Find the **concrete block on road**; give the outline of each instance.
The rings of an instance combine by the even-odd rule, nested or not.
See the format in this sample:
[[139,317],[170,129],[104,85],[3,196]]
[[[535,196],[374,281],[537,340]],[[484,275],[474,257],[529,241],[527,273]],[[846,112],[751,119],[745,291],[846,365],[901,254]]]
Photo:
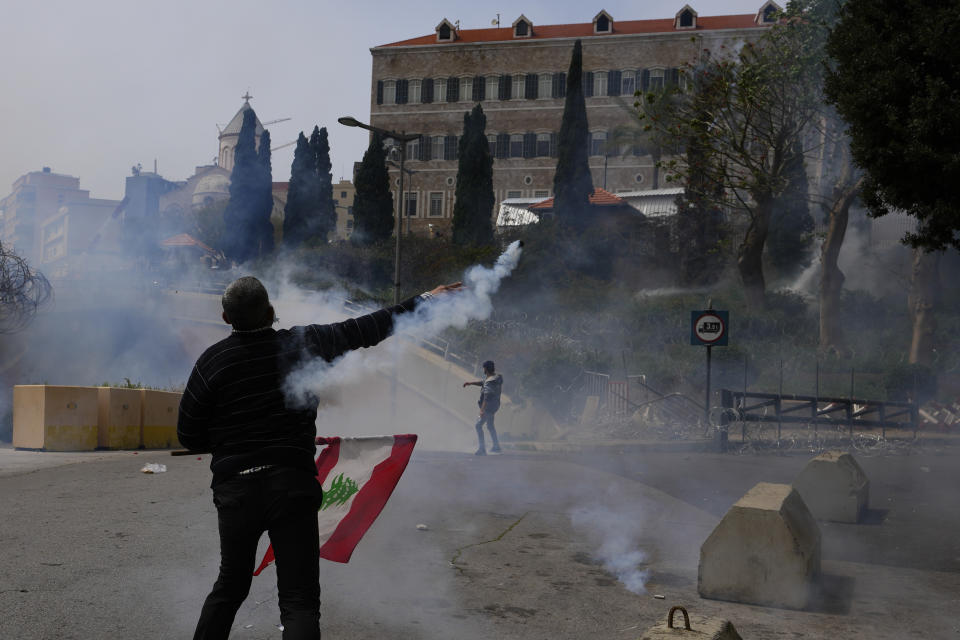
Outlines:
[[53,451],[93,451],[97,446],[98,388],[44,385],[15,385],[14,390],[13,425],[13,445],[17,448]]
[[698,591],[702,597],[738,602],[803,610],[811,605],[820,573],[821,555],[821,534],[816,522],[797,491],[785,484],[759,483],[733,505],[701,547],[698,582]]
[[829,451],[811,459],[794,481],[793,485],[815,518],[819,520],[849,523],[857,523],[867,509],[869,497],[869,481],[862,469],[851,454],[838,451]]

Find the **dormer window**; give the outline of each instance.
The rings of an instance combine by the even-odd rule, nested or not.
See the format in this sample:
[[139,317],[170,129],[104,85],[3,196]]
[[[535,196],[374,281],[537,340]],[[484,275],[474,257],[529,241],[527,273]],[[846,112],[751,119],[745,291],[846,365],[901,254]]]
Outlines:
[[772,24],[776,22],[778,14],[782,13],[782,8],[771,0],[768,0],[765,4],[760,7],[756,16],[755,21],[758,24]]
[[697,12],[692,9],[689,5],[685,5],[675,16],[675,28],[680,29],[697,29]]
[[515,38],[526,38],[532,36],[533,27],[531,22],[525,16],[521,15],[513,24],[513,34]]
[[453,42],[456,38],[456,27],[445,18],[436,28],[437,38],[437,42]]
[[613,19],[606,11],[602,11],[595,16],[593,21],[594,29],[594,33],[613,33]]

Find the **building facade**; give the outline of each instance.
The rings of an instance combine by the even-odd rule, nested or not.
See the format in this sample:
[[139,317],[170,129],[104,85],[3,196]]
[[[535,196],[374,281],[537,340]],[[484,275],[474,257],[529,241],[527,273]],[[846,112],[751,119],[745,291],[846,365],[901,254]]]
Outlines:
[[[638,148],[622,148],[608,142],[616,128],[633,121],[634,91],[653,91],[672,82],[684,82],[679,70],[685,64],[758,37],[775,19],[780,7],[768,0],[754,14],[702,17],[688,4],[669,19],[618,21],[602,10],[589,23],[539,26],[521,14],[510,27],[464,30],[444,19],[432,34],[372,48],[371,125],[393,131],[422,134],[419,139],[407,144],[406,166],[412,173],[404,182],[406,210],[416,234],[449,227],[453,208],[457,167],[456,154],[465,112],[480,103],[487,117],[486,133],[494,161],[494,185],[496,205],[506,199],[551,197],[553,193],[557,140],[563,113],[567,73],[575,40],[583,41],[583,83],[589,127],[589,162],[594,184],[614,193],[663,187],[655,183],[654,160]],[[397,199],[400,173],[395,165],[389,167]]]
[[70,246],[77,250],[88,245],[100,228],[117,208],[121,201],[91,198],[88,190],[80,189],[79,178],[52,172],[48,166],[39,171],[30,172],[15,180],[10,195],[0,201],[0,218],[2,222],[0,241],[35,267],[62,259]]

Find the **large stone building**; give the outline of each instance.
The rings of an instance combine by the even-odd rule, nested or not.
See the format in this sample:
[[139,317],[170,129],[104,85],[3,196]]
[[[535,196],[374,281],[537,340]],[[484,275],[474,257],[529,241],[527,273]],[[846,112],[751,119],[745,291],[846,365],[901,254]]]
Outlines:
[[[486,131],[494,161],[494,186],[497,205],[505,199],[552,197],[557,141],[563,112],[567,73],[574,41],[582,40],[584,87],[590,133],[590,164],[594,185],[614,193],[656,188],[653,159],[636,149],[613,148],[607,141],[616,127],[630,122],[635,90],[653,90],[671,82],[681,82],[680,66],[757,37],[774,21],[779,6],[768,0],[752,15],[701,16],[689,5],[683,6],[673,18],[621,21],[602,10],[588,23],[540,26],[521,14],[509,27],[461,29],[444,18],[431,34],[372,48],[371,125],[393,131],[422,134],[407,146],[407,165],[415,174],[405,182],[407,209],[415,233],[449,226],[455,192],[457,142],[462,130],[464,113],[480,102],[487,117]],[[391,181],[397,191],[399,171],[391,166]]]
[[69,253],[89,253],[103,250],[105,246],[98,241],[111,230],[105,227],[121,201],[91,198],[88,190],[80,189],[78,177],[52,172],[48,166],[39,171],[28,172],[13,183],[10,195],[0,201],[0,220],[2,224],[0,238],[4,246],[10,248],[35,268],[61,261]]

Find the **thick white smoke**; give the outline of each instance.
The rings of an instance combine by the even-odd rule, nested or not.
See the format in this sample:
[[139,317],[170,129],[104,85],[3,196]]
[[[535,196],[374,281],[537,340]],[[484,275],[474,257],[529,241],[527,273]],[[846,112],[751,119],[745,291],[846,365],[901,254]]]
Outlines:
[[573,509],[570,514],[571,522],[578,528],[584,531],[586,537],[596,545],[595,557],[601,562],[604,569],[615,576],[631,592],[641,594],[646,592],[645,585],[649,578],[649,571],[642,566],[647,558],[645,553],[636,546],[642,525],[639,520],[611,507],[602,505],[591,505]]
[[[493,309],[491,297],[498,290],[503,279],[511,274],[517,265],[522,251],[522,242],[514,241],[498,258],[493,267],[474,265],[464,273],[462,291],[440,297],[418,307],[417,312],[397,317],[394,334],[416,338],[424,338],[436,335],[449,327],[464,328],[470,320],[482,320],[489,317]],[[323,400],[333,387],[357,382],[373,372],[393,364],[409,343],[396,336],[373,349],[352,351],[331,364],[319,359],[307,363],[289,375],[285,384],[285,391],[291,403],[308,403],[317,395]],[[327,314],[336,296],[308,296],[299,291],[282,290],[275,306],[285,326],[291,321],[302,324],[320,322],[318,316]],[[313,318],[305,322],[298,322],[311,302],[317,305],[311,310]]]

